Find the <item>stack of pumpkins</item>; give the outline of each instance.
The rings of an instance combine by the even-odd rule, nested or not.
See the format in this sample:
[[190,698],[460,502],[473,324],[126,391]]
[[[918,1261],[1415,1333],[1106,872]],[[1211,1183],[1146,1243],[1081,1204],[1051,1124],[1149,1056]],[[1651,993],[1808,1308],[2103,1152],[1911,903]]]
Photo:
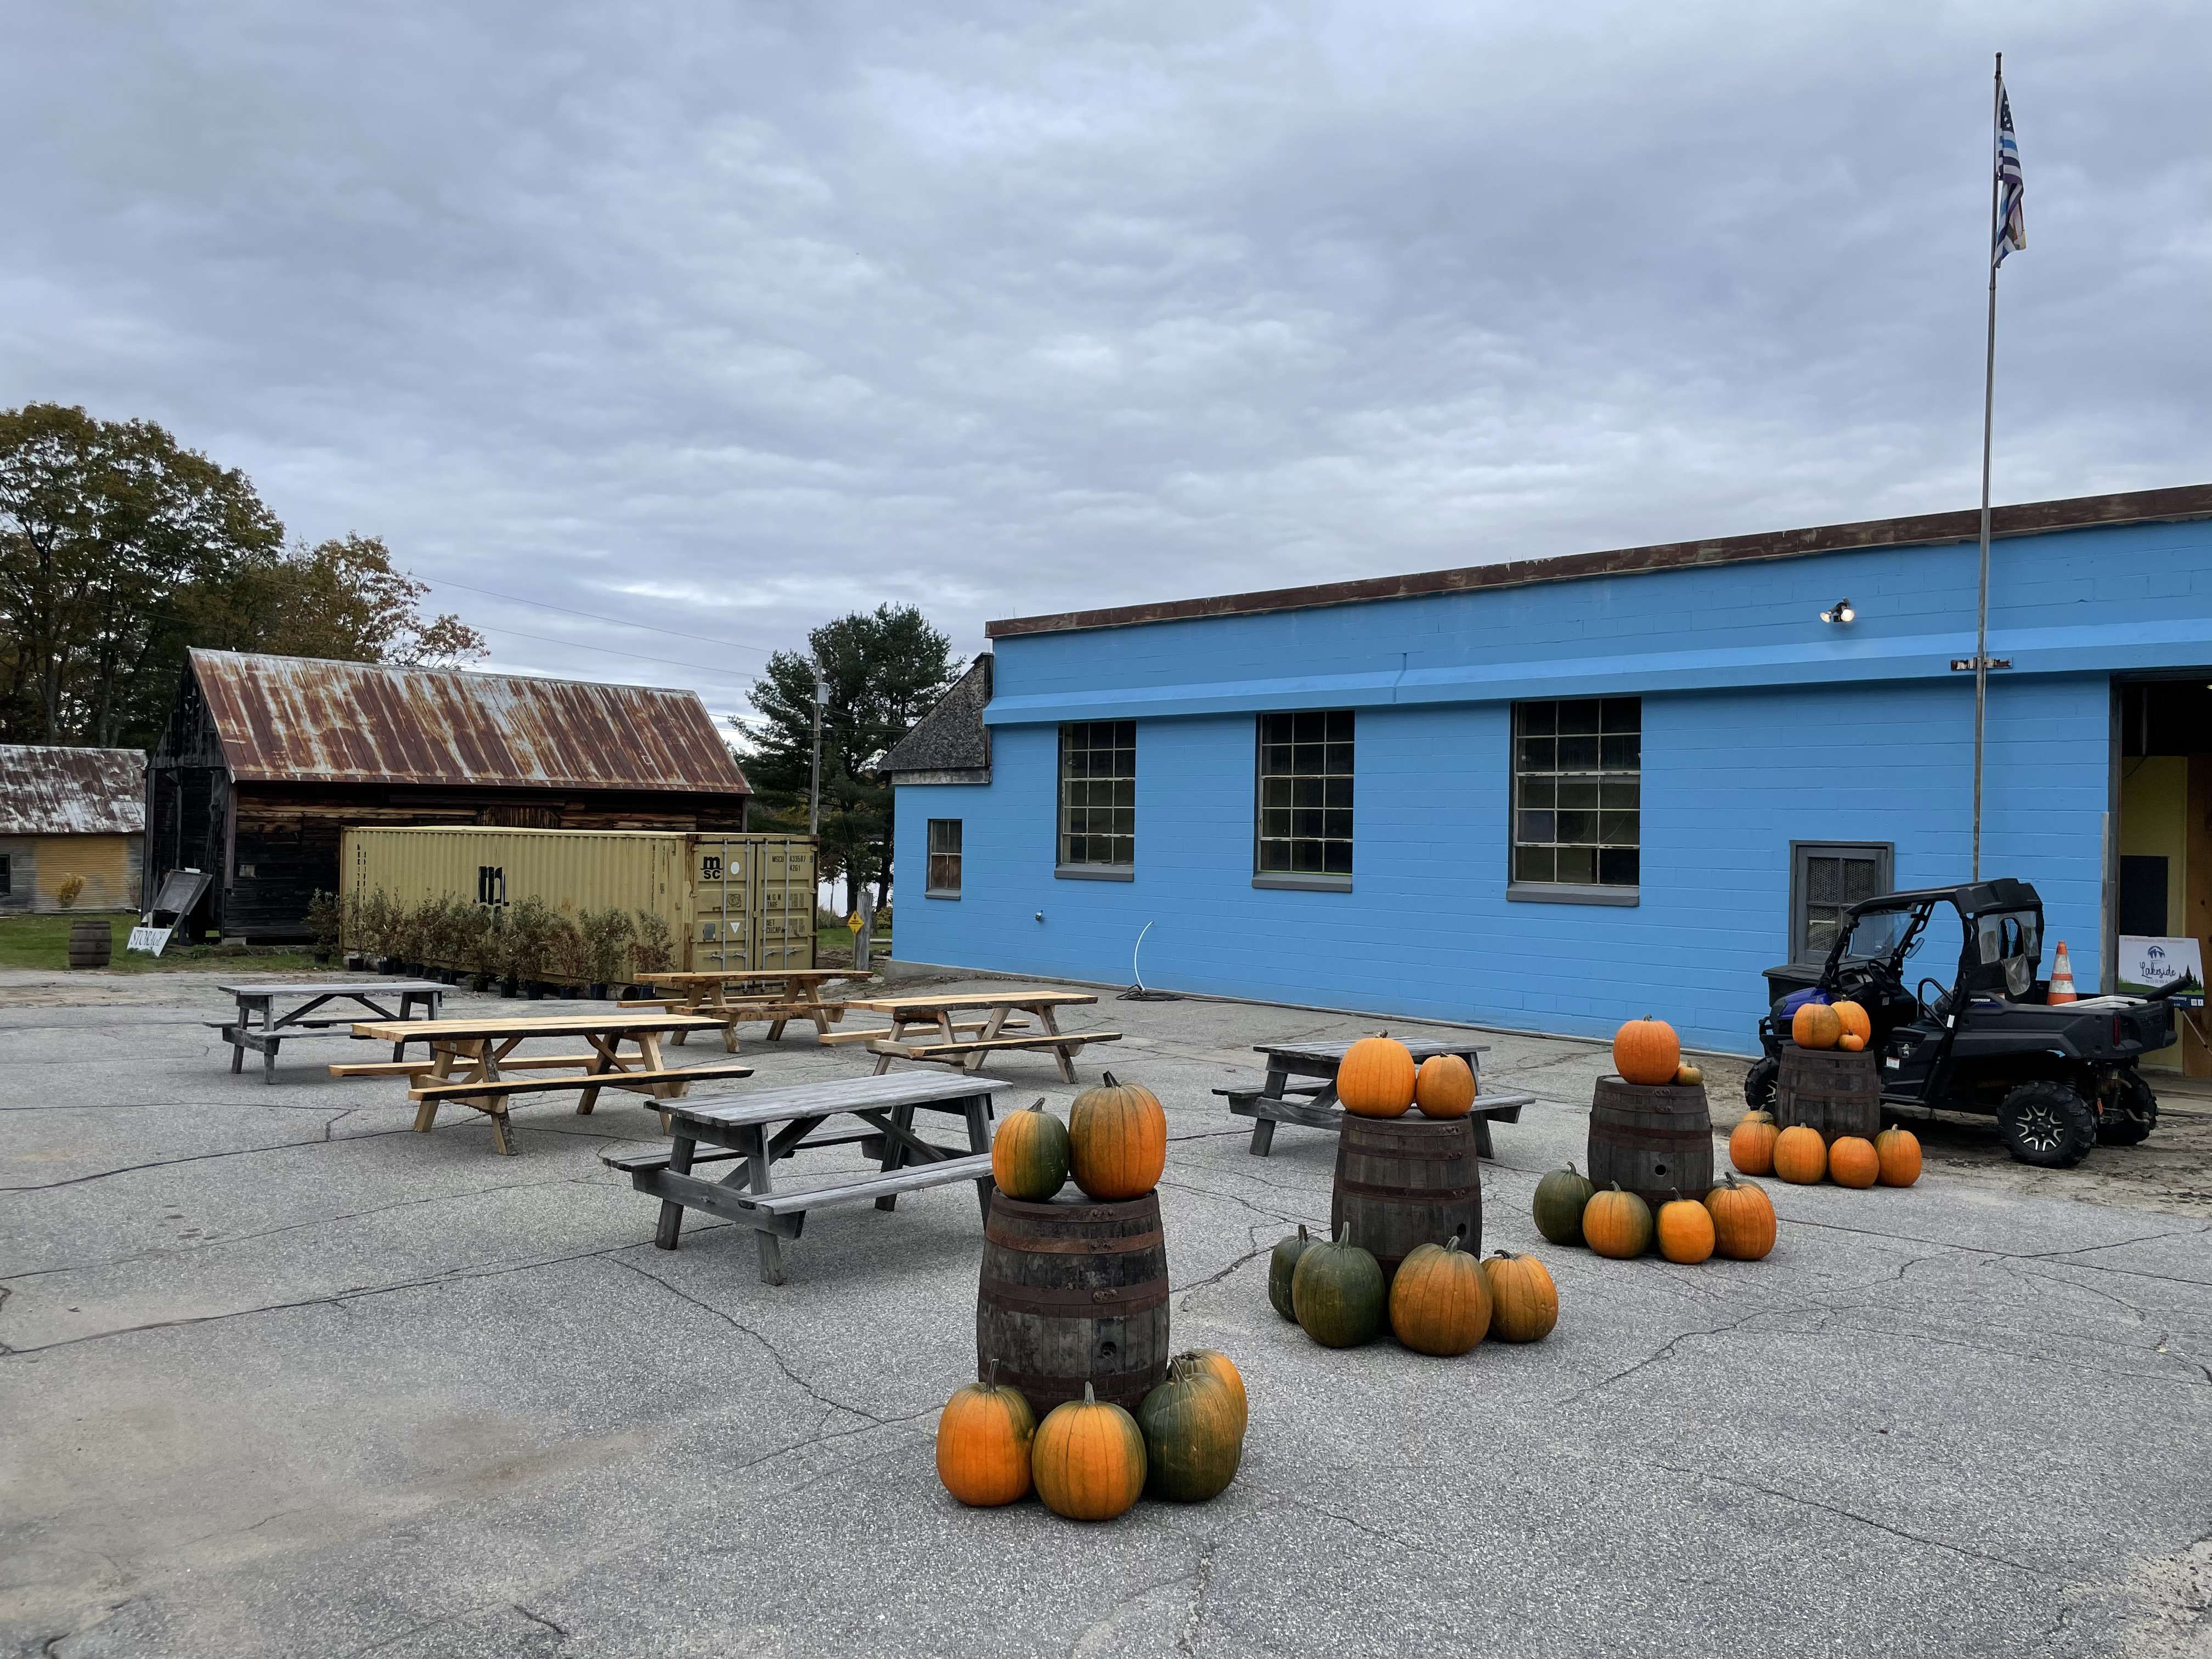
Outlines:
[[1516,1343],[1540,1340],[1552,1332],[1558,1320],[1558,1292],[1547,1270],[1536,1258],[1501,1249],[1481,1260],[1461,1249],[1457,1237],[1414,1247],[1389,1279],[1373,1254],[1341,1237],[1316,1241],[1304,1225],[1273,1248],[1267,1294],[1275,1310],[1325,1347],[1359,1346],[1378,1337],[1386,1319],[1400,1344],[1417,1352],[1441,1357],[1462,1356],[1489,1335]]
[[1845,1000],[1825,1004],[1808,1000],[1797,1007],[1791,1018],[1791,1039],[1800,1048],[1816,1050],[1838,1049],[1851,1053],[1863,1050],[1871,1036],[1871,1019],[1864,1008],[1856,1001]]
[[[936,1452],[939,1480],[960,1502],[981,1507],[1012,1504],[1034,1489],[1052,1511],[1073,1519],[1105,1522],[1127,1512],[1144,1492],[1179,1502],[1205,1501],[1227,1487],[1237,1472],[1249,1417],[1245,1385],[1235,1364],[1219,1351],[1201,1348],[1174,1357],[1165,1379],[1146,1395],[1134,1415],[1111,1401],[1099,1401],[1088,1382],[1082,1399],[1058,1404],[1039,1424],[1026,1397],[1017,1389],[995,1382],[989,1370],[956,1393],[939,1417]],[[1042,1101],[1005,1119],[993,1139],[993,1176],[999,1191],[1015,1200],[1043,1204],[1055,1198],[1071,1176],[1086,1196],[1103,1204],[1142,1198],[1153,1191],[1165,1167],[1166,1122],[1161,1103],[1147,1089],[1120,1084],[1108,1073],[1102,1087],[1078,1096],[1064,1127]]]
[[1819,1131],[1803,1123],[1778,1129],[1771,1112],[1755,1110],[1747,1113],[1732,1131],[1729,1143],[1729,1160],[1737,1170],[1748,1175],[1772,1174],[1791,1184],[1815,1184],[1825,1177],[1844,1188],[1863,1190],[1875,1186],[1910,1187],[1919,1178],[1923,1163],[1920,1144],[1910,1131],[1894,1126],[1883,1129],[1870,1140],[1862,1136],[1839,1136],[1830,1145]]
[[1339,1066],[1335,1081],[1336,1096],[1346,1110],[1354,1115],[1376,1119],[1400,1119],[1416,1108],[1425,1117],[1444,1120],[1464,1118],[1470,1114],[1478,1092],[1475,1077],[1466,1060],[1458,1054],[1436,1054],[1416,1065],[1408,1048],[1383,1032],[1351,1043]]
[[1134,1416],[1118,1406],[1097,1400],[1089,1383],[1083,1400],[1057,1405],[1039,1425],[1024,1395],[986,1376],[957,1390],[940,1415],[936,1440],[936,1467],[944,1486],[960,1502],[975,1506],[1010,1505],[1034,1489],[1048,1508],[1067,1519],[1110,1521],[1130,1510],[1144,1493],[1178,1502],[1205,1502],[1227,1487],[1238,1469],[1249,1416],[1247,1395],[1237,1366],[1218,1350],[1200,1349],[1175,1357],[1165,1381],[1148,1393]]
[[1623,1190],[1617,1182],[1601,1192],[1571,1163],[1539,1181],[1533,1205],[1533,1218],[1540,1233],[1553,1244],[1586,1246],[1597,1254],[1614,1259],[1633,1259],[1655,1246],[1668,1261],[1695,1265],[1717,1255],[1729,1260],[1758,1261],[1769,1255],[1777,1239],[1777,1220],[1771,1201],[1757,1185],[1728,1175],[1700,1200],[1677,1195],[1654,1211],[1641,1195]]

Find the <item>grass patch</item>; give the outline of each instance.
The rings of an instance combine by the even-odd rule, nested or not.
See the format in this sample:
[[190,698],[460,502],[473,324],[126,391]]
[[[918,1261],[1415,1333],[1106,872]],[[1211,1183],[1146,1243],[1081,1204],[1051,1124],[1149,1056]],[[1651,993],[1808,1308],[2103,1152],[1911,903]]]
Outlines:
[[143,953],[126,954],[124,947],[130,930],[139,920],[135,913],[86,915],[82,912],[0,917],[0,968],[67,971],[67,940],[75,921],[100,919],[110,924],[112,944],[111,971],[131,973],[222,970],[261,973],[312,969],[319,967],[308,951],[294,948],[171,945],[158,959]]

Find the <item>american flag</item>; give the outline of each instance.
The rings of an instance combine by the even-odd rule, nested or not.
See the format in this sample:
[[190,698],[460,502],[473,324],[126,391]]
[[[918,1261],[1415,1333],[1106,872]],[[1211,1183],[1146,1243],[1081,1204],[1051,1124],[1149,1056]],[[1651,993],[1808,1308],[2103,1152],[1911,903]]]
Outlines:
[[2000,76],[1998,83],[1998,112],[1996,164],[2000,200],[1993,251],[1993,265],[2000,264],[2009,252],[2024,249],[2026,244],[2022,202],[2024,191],[2020,155],[2008,98]]

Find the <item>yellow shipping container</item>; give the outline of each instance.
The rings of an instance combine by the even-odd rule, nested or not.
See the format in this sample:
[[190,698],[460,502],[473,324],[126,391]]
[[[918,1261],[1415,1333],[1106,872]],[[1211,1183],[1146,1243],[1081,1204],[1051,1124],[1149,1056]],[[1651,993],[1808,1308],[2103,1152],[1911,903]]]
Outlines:
[[[380,890],[403,905],[447,896],[498,908],[531,896],[568,915],[611,908],[656,914],[666,922],[677,945],[679,970],[813,966],[813,848],[806,837],[747,834],[416,827],[347,830],[343,838],[340,893],[350,902]],[[773,929],[763,910],[767,892],[774,893]],[[803,928],[785,921],[803,916]]]

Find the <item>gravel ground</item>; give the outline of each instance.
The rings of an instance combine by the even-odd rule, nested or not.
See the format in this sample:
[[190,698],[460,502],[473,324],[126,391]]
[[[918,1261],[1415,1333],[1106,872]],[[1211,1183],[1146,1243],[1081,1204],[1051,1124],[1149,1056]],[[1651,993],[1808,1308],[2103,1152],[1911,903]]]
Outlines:
[[[1548,1342],[1435,1362],[1394,1348],[1324,1352],[1275,1317],[1264,1299],[1265,1250],[1286,1231],[1327,1218],[1334,1142],[1290,1127],[1261,1161],[1209,1090],[1252,1072],[1255,1042],[1354,1034],[1361,1021],[1304,1011],[1195,1001],[1101,1004],[1127,1041],[1087,1054],[1162,1095],[1174,1138],[1163,1189],[1178,1345],[1222,1346],[1246,1372],[1254,1417],[1239,1480],[1207,1506],[1142,1506],[1102,1528],[1061,1522],[1034,1505],[967,1512],[936,1486],[929,1450],[937,1407],[970,1370],[978,1229],[965,1188],[818,1215],[786,1253],[790,1283],[764,1287],[739,1231],[697,1222],[674,1255],[651,1247],[653,1206],[598,1162],[609,1145],[654,1138],[649,1114],[615,1097],[585,1119],[557,1096],[519,1109],[519,1157],[496,1158],[483,1119],[460,1112],[420,1136],[397,1080],[328,1079],[342,1040],[288,1051],[274,1087],[233,1075],[205,1021],[226,1011],[204,983],[0,975],[0,1650],[70,1659],[120,1655],[1354,1654],[1506,1650],[1520,1654],[2212,1654],[2212,1222],[2205,1170],[2212,1106],[2177,1094],[2146,1148],[2101,1150],[2075,1172],[2022,1171],[1973,1119],[1933,1127],[1928,1176],[1907,1192],[1776,1188],[1781,1243],[1762,1264],[1611,1263],[1540,1243],[1527,1218],[1534,1180],[1581,1148],[1602,1050],[1571,1041],[1492,1034],[1486,1079],[1539,1095],[1484,1171],[1486,1240],[1541,1254],[1560,1285],[1563,1322]],[[765,1081],[856,1075],[866,1056],[815,1047],[803,1025],[778,1045],[746,1042]],[[1014,1103],[1071,1098],[1045,1059],[994,1062]],[[1712,1063],[1717,1113],[1733,1120],[1736,1071]],[[854,1165],[810,1153],[805,1179]]]

